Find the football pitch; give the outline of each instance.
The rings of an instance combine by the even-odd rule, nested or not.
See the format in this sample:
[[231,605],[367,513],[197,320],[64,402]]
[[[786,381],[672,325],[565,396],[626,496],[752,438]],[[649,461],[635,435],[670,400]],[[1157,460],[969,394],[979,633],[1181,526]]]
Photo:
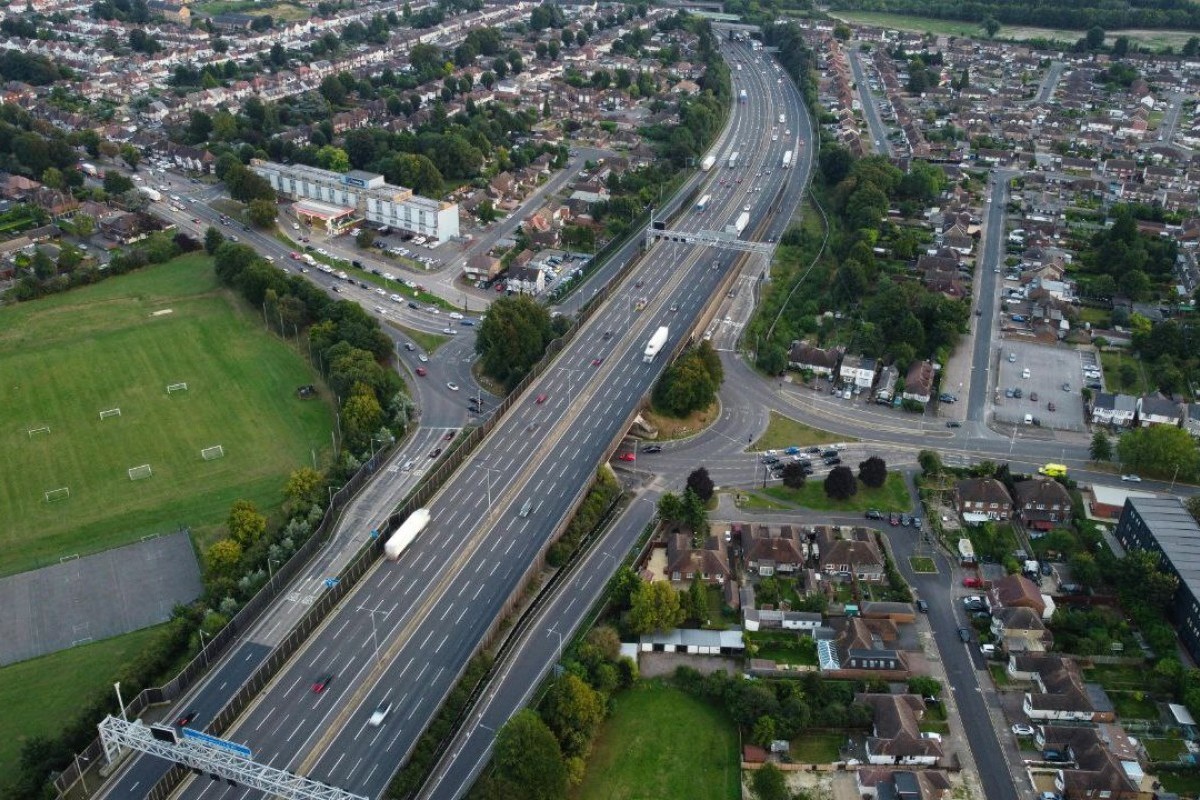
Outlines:
[[0,480],[0,575],[26,570],[72,555],[94,552],[187,525],[202,532],[222,522],[233,500],[247,498],[266,510],[278,505],[288,473],[330,449],[332,416],[327,399],[300,401],[294,390],[319,378],[303,357],[263,329],[262,320],[218,284],[209,257],[190,254],[173,261],[50,298],[0,309],[0,393],[5,397],[0,438],[5,463]]

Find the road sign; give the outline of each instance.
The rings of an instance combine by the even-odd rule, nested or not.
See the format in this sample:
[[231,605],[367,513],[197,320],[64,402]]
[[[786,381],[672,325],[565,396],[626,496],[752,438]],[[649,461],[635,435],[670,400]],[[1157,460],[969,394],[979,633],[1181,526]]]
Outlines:
[[182,731],[184,738],[194,740],[203,744],[233,753],[247,759],[252,759],[252,751],[246,746],[206,734],[196,730],[184,727]]
[[325,579],[324,584],[327,588],[332,588],[338,585],[339,579],[334,577],[330,577]]

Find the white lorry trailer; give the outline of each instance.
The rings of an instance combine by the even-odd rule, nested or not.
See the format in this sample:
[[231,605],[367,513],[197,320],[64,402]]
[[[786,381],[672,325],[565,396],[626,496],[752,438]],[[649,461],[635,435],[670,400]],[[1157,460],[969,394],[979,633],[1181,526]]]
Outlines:
[[431,518],[430,510],[422,508],[413,512],[392,535],[385,544],[385,556],[392,561],[396,561],[415,538],[428,524]]
[[648,342],[644,351],[643,360],[646,364],[653,361],[666,343],[669,335],[669,329],[665,325],[657,329]]

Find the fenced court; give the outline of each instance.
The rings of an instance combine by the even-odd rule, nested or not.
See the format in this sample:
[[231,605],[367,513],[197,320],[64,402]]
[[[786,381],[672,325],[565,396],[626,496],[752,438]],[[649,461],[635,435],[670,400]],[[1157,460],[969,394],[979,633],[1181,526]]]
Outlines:
[[0,666],[142,628],[168,620],[175,604],[190,602],[202,592],[200,569],[186,531],[146,539],[134,544],[86,557],[65,556],[59,564],[0,579],[0,662]]

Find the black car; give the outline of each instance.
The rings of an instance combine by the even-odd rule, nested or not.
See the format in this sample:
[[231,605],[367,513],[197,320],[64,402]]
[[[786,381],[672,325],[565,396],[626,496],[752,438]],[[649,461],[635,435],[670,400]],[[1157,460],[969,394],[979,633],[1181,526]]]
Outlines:
[[363,268],[363,263],[359,260],[352,260],[352,266],[356,267],[357,268]]
[[946,428],[961,428],[961,423],[957,421],[952,420],[946,422]]
[[419,309],[419,307],[417,303],[410,301],[406,305],[411,309]]
[[335,676],[331,673],[326,673],[317,679],[312,686],[312,691],[319,694],[324,692]]
[[835,456],[824,457],[824,463],[828,466],[834,466],[840,464],[842,460],[841,460],[840,456],[834,455]]
[[817,454],[821,453],[821,448],[818,446],[813,446],[808,448],[807,452],[810,453]]
[[655,454],[663,452],[663,448],[657,445],[653,445],[643,449],[642,452],[645,454]]
[[882,520],[883,516],[882,512],[872,509],[867,511],[865,515],[867,519],[878,520]]
[[838,451],[834,449],[828,449],[821,452],[822,457],[827,459],[828,458],[835,457],[839,455]]
[[967,628],[961,626],[958,630],[959,639],[963,642],[971,642],[971,631]]
[[929,607],[927,602],[922,599],[916,600],[916,606],[919,612],[927,614]]
[[429,458],[437,458],[442,453],[442,449],[443,448],[439,447],[432,450],[429,454]]

